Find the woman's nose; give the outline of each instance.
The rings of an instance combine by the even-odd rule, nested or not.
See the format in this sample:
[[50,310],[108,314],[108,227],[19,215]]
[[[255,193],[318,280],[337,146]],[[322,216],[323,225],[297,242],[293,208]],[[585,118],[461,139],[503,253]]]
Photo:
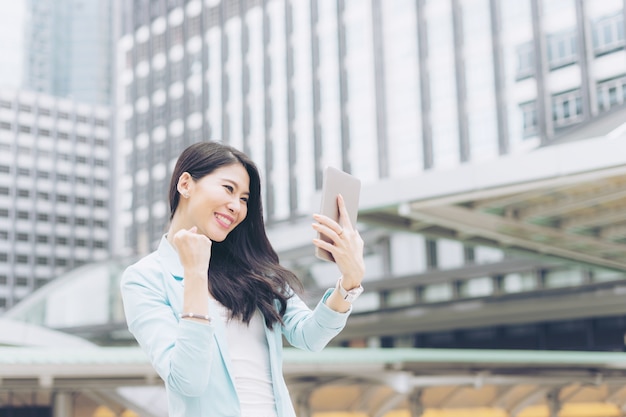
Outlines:
[[233,198],[228,204],[227,206],[228,210],[232,213],[238,213],[240,209],[240,204],[241,204],[238,198]]

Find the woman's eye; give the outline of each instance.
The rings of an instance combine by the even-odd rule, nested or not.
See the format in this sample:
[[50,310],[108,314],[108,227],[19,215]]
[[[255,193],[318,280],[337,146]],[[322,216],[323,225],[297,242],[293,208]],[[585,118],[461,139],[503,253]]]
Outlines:
[[241,200],[242,202],[247,203],[248,203],[249,199],[248,197],[242,197]]
[[231,194],[234,190],[233,187],[229,185],[224,185],[225,190],[226,188]]

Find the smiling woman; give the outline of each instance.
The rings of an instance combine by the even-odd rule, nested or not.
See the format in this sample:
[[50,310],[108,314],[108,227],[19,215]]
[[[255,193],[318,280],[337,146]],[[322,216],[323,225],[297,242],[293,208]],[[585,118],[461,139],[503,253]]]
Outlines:
[[190,146],[180,155],[171,178],[169,193],[171,214],[169,228],[156,251],[126,269],[121,284],[125,313],[129,328],[164,381],[168,394],[169,417],[188,416],[296,417],[282,372],[283,337],[295,347],[314,351],[321,350],[345,325],[352,306],[340,293],[360,287],[363,276],[363,240],[351,223],[342,198],[338,198],[339,220],[335,221],[325,216],[315,214],[313,229],[326,236],[328,241],[314,239],[313,244],[332,253],[341,274],[336,288],[329,289],[313,311],[299,298],[300,282],[292,272],[282,267],[267,237],[264,226],[259,173],[254,163],[243,153],[232,147],[213,142],[201,142]]

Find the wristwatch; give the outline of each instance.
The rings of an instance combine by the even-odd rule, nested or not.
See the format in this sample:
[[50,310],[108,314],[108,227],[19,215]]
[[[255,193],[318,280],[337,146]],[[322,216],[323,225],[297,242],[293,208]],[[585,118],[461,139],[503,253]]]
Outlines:
[[344,289],[342,285],[342,280],[340,277],[337,283],[336,288],[339,292],[342,298],[346,301],[350,303],[357,299],[364,289],[360,284],[358,287],[348,290]]

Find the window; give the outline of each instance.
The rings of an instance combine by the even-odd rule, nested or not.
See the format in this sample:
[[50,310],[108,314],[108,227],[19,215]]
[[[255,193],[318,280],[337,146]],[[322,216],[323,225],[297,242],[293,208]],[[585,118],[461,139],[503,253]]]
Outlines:
[[127,51],[126,52],[126,68],[128,69],[133,67],[133,51],[131,50]]
[[165,123],[166,106],[164,105],[159,105],[161,106],[154,107],[153,110],[153,122],[154,126],[159,126]]
[[177,25],[179,26],[171,27],[169,31],[170,39],[170,45],[174,45],[182,43],[183,39],[183,30],[182,25]]
[[201,31],[201,14],[193,17],[189,18],[188,25],[188,33],[189,37],[192,37],[196,35],[199,35]]
[[193,92],[189,92],[187,96],[188,104],[188,112],[191,113],[199,111],[203,110],[202,109],[202,95],[200,94],[196,94]]
[[148,56],[148,52],[149,46],[147,42],[146,42],[138,44],[136,49],[137,51],[137,60],[138,62],[147,58]]
[[46,213],[38,213],[37,215],[37,219],[38,221],[47,222],[49,219],[49,215]]
[[548,61],[550,69],[555,69],[574,63],[578,60],[578,55],[577,38],[575,29],[568,30],[553,34],[547,35],[547,43]]
[[517,72],[517,78],[518,80],[529,77],[534,75],[535,57],[534,51],[534,47],[532,41],[519,45],[517,48],[518,65]]
[[426,242],[426,257],[427,265],[429,269],[433,269],[437,268],[438,264],[437,242],[435,240],[427,239]]
[[608,16],[606,16],[601,18],[592,23],[592,32],[594,52],[596,56],[615,51],[615,50],[624,48],[624,17],[622,11]]
[[164,34],[157,34],[159,35],[155,35],[152,39],[153,43],[152,42],[153,50],[154,54],[165,51],[165,43]]
[[626,100],[626,76],[603,81],[598,83],[596,89],[597,93],[598,107],[599,111],[605,111],[615,106],[623,104]]
[[137,87],[137,96],[140,97],[146,96],[148,93],[148,81],[147,77],[141,77],[143,78],[138,78],[136,83]]
[[175,61],[170,64],[170,79],[172,82],[177,81],[182,79],[183,74],[182,65],[182,61]]
[[160,70],[155,70],[153,73],[153,86],[154,90],[164,89],[165,85],[165,73],[164,69],[158,69]]
[[577,122],[582,118],[582,100],[580,90],[577,89],[569,92],[557,94],[552,97],[552,115],[555,127],[567,126]]
[[183,111],[182,106],[182,102],[181,98],[179,98],[170,101],[170,116],[171,120],[182,118]]

